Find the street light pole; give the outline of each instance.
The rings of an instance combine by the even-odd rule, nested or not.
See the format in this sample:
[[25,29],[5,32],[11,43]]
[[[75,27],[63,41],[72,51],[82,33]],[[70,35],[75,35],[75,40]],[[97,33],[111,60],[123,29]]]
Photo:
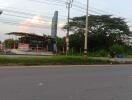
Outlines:
[[88,52],[88,30],[89,32],[88,25],[89,21],[88,17],[89,13],[89,0],[87,0],[87,4],[86,17],[86,27],[85,34],[85,38],[84,51],[84,56],[88,57],[87,56]]
[[70,28],[69,24],[70,14],[70,9],[72,6],[73,0],[67,0],[66,5],[67,9],[68,7],[68,11],[67,24],[67,28],[66,41],[66,55],[68,55],[69,49],[69,33],[70,29],[68,28]]

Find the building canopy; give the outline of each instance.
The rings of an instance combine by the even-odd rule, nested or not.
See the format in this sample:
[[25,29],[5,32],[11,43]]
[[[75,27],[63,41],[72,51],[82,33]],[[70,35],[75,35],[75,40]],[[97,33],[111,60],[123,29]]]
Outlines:
[[8,33],[5,34],[9,35],[12,35],[24,37],[32,37],[41,38],[45,37],[50,38],[50,36],[44,35],[43,36],[32,33],[19,32],[12,32]]

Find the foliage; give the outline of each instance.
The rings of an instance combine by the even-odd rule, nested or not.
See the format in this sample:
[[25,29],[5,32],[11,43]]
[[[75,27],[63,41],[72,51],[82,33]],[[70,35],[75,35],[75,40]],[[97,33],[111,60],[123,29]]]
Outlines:
[[110,47],[110,51],[113,52],[115,52],[117,54],[123,54],[125,52],[124,49],[125,51],[124,46],[118,44],[114,44],[114,45]]
[[84,45],[84,34],[82,33],[75,33],[77,34],[73,34],[69,36],[69,40],[70,44],[69,44],[71,49],[75,50],[73,51],[76,52],[80,53],[80,51],[83,51]]
[[14,44],[18,45],[16,44],[18,43],[17,40],[9,39],[7,39],[3,42],[5,46],[5,48],[10,49],[14,48]]
[[66,39],[62,38],[57,37],[57,48],[59,53],[63,53],[63,49],[65,48],[65,40]]
[[88,55],[94,57],[107,57],[108,55],[108,51],[102,49],[102,50],[97,51],[93,52],[89,52]]
[[31,56],[29,57],[25,56],[24,58],[24,56],[20,57],[11,57],[7,56],[9,57],[0,56],[0,65],[11,65],[9,66],[14,65],[60,65],[65,64],[63,65],[76,64],[74,65],[78,64],[76,65],[80,64],[78,65],[83,64],[106,64],[110,63],[110,61],[97,58],[89,58],[86,60],[84,60],[84,57],[80,56],[60,56],[44,57],[34,57],[36,56],[32,57]]
[[[109,48],[115,44],[123,44],[122,37],[123,36],[128,35],[132,34],[131,33],[127,24],[123,18],[120,18],[114,17],[110,15],[90,15],[89,18],[89,24],[88,41],[88,50],[92,52],[95,52],[103,49],[104,50],[108,51]],[[85,26],[85,22],[86,16],[82,16],[80,17],[74,17],[70,22],[70,30],[75,34],[70,35],[70,48],[74,48],[78,53],[80,49],[83,51],[84,45],[84,38]],[[67,25],[66,25],[62,28],[65,29],[67,28]]]

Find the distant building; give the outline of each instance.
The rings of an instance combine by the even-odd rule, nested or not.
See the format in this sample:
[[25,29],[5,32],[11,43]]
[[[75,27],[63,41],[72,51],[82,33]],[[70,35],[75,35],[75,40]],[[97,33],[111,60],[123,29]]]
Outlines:
[[124,42],[125,43],[127,44],[125,45],[132,46],[132,37],[130,36],[123,36],[122,38]]
[[0,44],[0,50],[3,50],[3,46],[4,45]]
[[52,51],[51,52],[53,51],[52,42],[53,41],[51,37],[49,36],[44,35],[42,36],[35,34],[31,33],[17,32],[10,32],[12,33],[7,33],[7,35],[12,35],[20,37],[18,38],[18,42],[16,47],[14,43],[14,48],[15,50],[17,46],[17,49],[20,49],[24,51],[36,51],[39,52],[39,51],[43,52],[41,51],[46,52]]

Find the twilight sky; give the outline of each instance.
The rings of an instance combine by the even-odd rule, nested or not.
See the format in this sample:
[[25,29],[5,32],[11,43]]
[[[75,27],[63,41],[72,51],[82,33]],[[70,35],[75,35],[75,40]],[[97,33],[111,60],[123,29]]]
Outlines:
[[[54,11],[58,10],[59,12],[59,19],[58,32],[58,36],[65,36],[66,32],[61,29],[61,28],[66,22],[67,10],[65,5],[65,1],[67,0],[0,0],[0,9],[4,10],[2,15],[0,15],[0,40],[3,40],[9,37],[4,34],[4,33],[20,31],[25,32],[29,32],[36,33],[42,35],[43,33],[49,35],[50,35],[51,23],[52,17],[54,13]],[[90,0],[90,14],[111,14],[115,16],[120,17],[126,18],[126,20],[131,27],[132,25],[132,17],[131,19],[132,13],[131,14],[132,9],[132,5],[131,7],[132,1],[132,0]],[[85,15],[86,1],[87,0],[74,0],[72,9],[71,10],[71,17]]]

